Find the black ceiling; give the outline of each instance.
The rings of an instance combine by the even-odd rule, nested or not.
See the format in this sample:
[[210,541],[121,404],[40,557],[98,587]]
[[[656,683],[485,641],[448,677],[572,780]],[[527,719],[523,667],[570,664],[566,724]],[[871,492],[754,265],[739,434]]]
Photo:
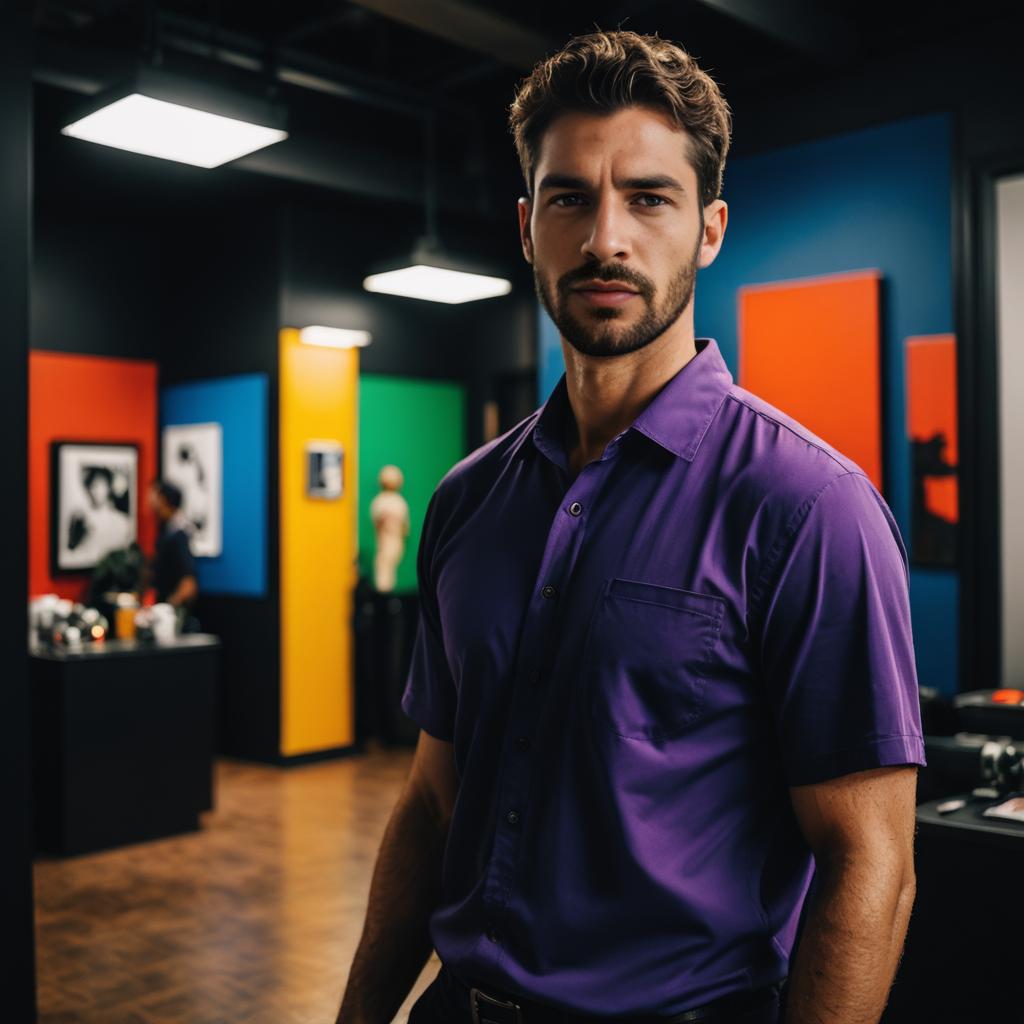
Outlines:
[[[303,188],[344,191],[377,202],[422,206],[425,114],[432,111],[441,216],[503,224],[522,185],[505,118],[517,84],[532,65],[577,33],[620,27],[673,39],[685,46],[721,86],[734,111],[742,111],[744,100],[767,89],[813,89],[815,84],[869,60],[955,38],[963,24],[963,7],[916,2],[776,0],[676,0],[553,4],[544,0],[291,0],[285,5],[243,0],[37,0],[37,162],[45,195],[67,190],[66,168],[77,161],[81,174],[103,173],[81,143],[57,135],[61,118],[83,94],[120,78],[156,38],[166,67],[264,86],[272,80],[290,109],[289,140],[217,172],[154,166],[164,163],[124,154],[123,167],[146,167],[169,182],[204,182],[198,191],[215,199],[224,192]],[[970,7],[971,29],[1015,17],[1020,3],[977,0]],[[743,153],[743,138],[736,137],[732,152]]]

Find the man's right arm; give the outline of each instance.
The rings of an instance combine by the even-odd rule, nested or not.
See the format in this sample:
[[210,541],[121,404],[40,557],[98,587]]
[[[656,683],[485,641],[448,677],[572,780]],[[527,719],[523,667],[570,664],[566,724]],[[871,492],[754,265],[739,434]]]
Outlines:
[[442,861],[457,790],[453,745],[421,730],[410,773],[385,829],[372,876],[365,923],[352,964],[336,1024],[386,1024],[392,1020],[418,978],[432,951],[428,920],[440,897]]

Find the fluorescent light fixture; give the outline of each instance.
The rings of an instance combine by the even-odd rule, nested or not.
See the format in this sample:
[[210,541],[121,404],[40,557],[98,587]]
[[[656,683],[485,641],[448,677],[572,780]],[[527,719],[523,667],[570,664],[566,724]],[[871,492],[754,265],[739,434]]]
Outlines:
[[454,304],[508,294],[511,290],[511,282],[505,279],[483,275],[449,270],[421,264],[417,264],[402,269],[371,275],[365,278],[363,284],[366,289],[370,291]]
[[453,304],[509,294],[512,282],[502,277],[484,273],[470,265],[469,261],[458,261],[449,256],[437,245],[421,239],[414,248],[411,258],[395,261],[364,278],[363,286],[369,291]]
[[301,342],[305,344],[338,349],[367,346],[371,340],[370,332],[363,330],[340,329],[324,326],[315,325],[302,328],[299,333]]
[[213,85],[194,81],[160,69],[143,67],[128,81],[94,97],[82,115],[62,129],[62,134],[107,146],[211,169],[287,138],[282,108],[265,100]]

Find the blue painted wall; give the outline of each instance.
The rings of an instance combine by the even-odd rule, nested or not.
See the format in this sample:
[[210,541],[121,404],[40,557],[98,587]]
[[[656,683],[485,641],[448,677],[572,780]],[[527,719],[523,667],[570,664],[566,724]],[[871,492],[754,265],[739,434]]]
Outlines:
[[[737,375],[737,290],[744,285],[870,268],[882,270],[883,403],[888,427],[883,449],[888,484],[886,498],[910,549],[910,453],[905,424],[904,339],[915,334],[954,333],[951,270],[951,184],[952,116],[937,113],[728,161],[722,197],[730,207],[725,239],[715,263],[699,273],[696,290],[695,333],[716,339],[735,379]],[[911,569],[911,593],[919,682],[950,694],[957,692],[958,581],[954,571]],[[558,331],[538,304],[540,401],[545,399],[564,370]]]
[[213,422],[221,423],[223,434],[223,542],[221,556],[197,558],[199,589],[207,593],[263,597],[267,588],[268,435],[268,378],[264,373],[191,382],[162,389],[160,399],[160,426]]

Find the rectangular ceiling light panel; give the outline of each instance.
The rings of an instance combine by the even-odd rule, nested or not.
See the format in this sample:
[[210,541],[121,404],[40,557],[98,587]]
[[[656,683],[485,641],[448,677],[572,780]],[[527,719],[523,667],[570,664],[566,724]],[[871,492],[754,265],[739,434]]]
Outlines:
[[142,95],[137,93],[125,97],[64,128],[63,134],[108,146],[205,168],[213,168],[287,138],[287,133],[282,130],[251,124]]
[[95,97],[80,117],[62,129],[62,134],[127,151],[211,169],[287,138],[281,110],[258,99],[220,87],[193,81],[169,72],[144,67],[130,81]]
[[363,286],[370,291],[454,304],[508,294],[511,290],[511,282],[502,278],[447,269],[422,264],[418,264],[401,269],[371,275],[364,279]]

